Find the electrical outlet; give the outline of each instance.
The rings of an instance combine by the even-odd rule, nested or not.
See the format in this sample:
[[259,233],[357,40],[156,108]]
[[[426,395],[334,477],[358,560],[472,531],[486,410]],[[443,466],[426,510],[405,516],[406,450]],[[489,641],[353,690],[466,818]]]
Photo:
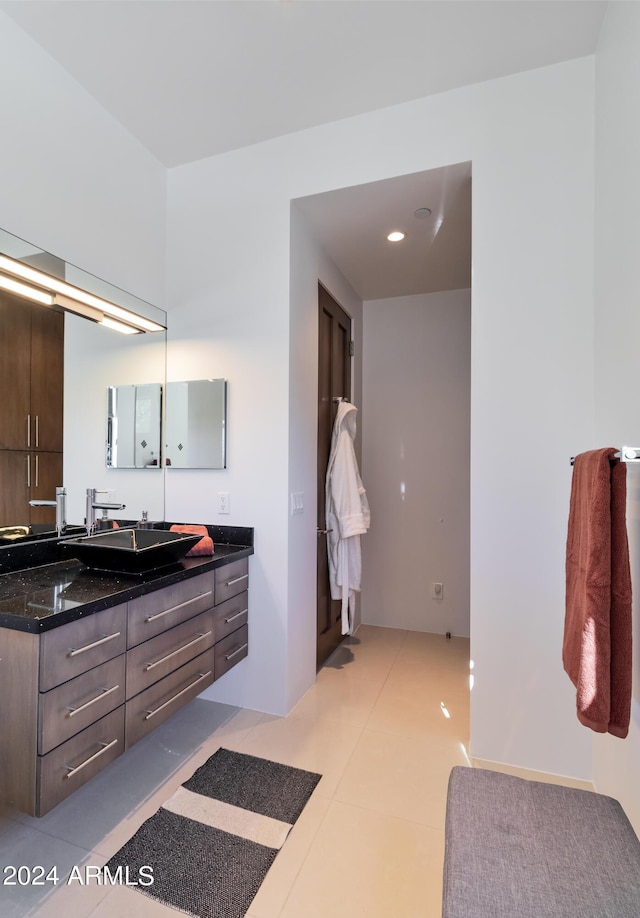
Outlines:
[[431,586],[431,595],[433,599],[439,600],[443,599],[444,589],[443,583],[439,582],[433,582]]
[[218,514],[230,514],[230,497],[228,492],[218,492]]

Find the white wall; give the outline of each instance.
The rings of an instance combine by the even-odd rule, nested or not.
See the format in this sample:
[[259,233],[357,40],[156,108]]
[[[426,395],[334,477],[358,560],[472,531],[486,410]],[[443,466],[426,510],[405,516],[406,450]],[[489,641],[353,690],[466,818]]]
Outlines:
[[0,146],[0,169],[4,179],[0,187],[1,222],[2,228],[164,309],[165,202],[166,170],[112,117],[8,17],[0,11],[0,84],[2,88],[2,142]]
[[[169,326],[168,379],[218,377],[229,379],[228,424],[228,469],[215,471],[168,469],[166,475],[166,518],[255,527],[255,554],[250,563],[251,591],[250,655],[204,696],[280,714],[286,710],[287,638],[287,580],[289,357],[289,204],[285,177],[277,166],[277,151],[266,148],[259,157],[252,148],[173,170],[169,174],[169,214],[168,233],[169,271],[168,298],[172,312]],[[230,515],[218,516],[216,495],[220,489],[230,494]]]
[[[640,418],[637,371],[640,334],[640,290],[637,267],[640,236],[638,213],[640,206],[640,179],[638,173],[640,151],[640,5],[629,3],[608,4],[596,56],[596,416],[594,445],[640,445]],[[598,790],[618,798],[639,834],[640,827],[640,467],[628,465],[628,523],[634,596],[634,654],[633,693],[630,734],[626,740],[594,735],[594,781]]]
[[[593,336],[591,263],[593,251],[593,60],[588,58],[462,89],[290,135],[173,170],[169,174],[169,300],[172,306],[170,355],[188,351],[231,380],[230,467],[218,477],[203,474],[197,501],[187,480],[168,479],[167,502],[211,517],[214,490],[222,483],[232,493],[229,522],[256,526],[256,555],[252,563],[252,652],[212,696],[284,713],[292,699],[287,687],[294,657],[299,654],[308,670],[295,684],[311,682],[308,620],[315,615],[315,577],[308,559],[315,514],[293,522],[288,513],[288,488],[295,480],[305,492],[315,475],[315,449],[289,450],[290,354],[306,354],[306,369],[296,362],[294,383],[310,393],[315,388],[315,334],[296,314],[301,305],[290,301],[290,200],[302,196],[468,160],[473,161],[473,257],[471,498],[471,631],[477,678],[472,701],[472,753],[477,757],[589,778],[591,743],[575,719],[572,690],[560,664],[564,599],[564,551],[570,475],[569,457],[591,440],[593,409]],[[292,564],[305,571],[305,582],[296,585],[296,608],[288,608]],[[287,644],[292,616],[305,616],[293,643]]]
[[[371,531],[363,538],[362,617],[368,624],[469,637],[469,535],[471,290],[461,290],[364,302],[363,428],[364,432],[362,475],[373,512]],[[431,583],[444,583],[443,599],[432,599]]]
[[139,520],[143,510],[147,510],[149,520],[164,520],[164,475],[161,469],[107,469],[105,458],[107,387],[111,385],[130,385],[142,383],[163,383],[165,371],[165,334],[152,334],[125,336],[78,317],[66,314],[65,321],[64,454],[64,477],[67,490],[67,521],[82,524],[85,516],[86,489],[90,487],[111,492],[109,496],[99,495],[100,499],[126,504],[126,510],[109,512],[110,518]]

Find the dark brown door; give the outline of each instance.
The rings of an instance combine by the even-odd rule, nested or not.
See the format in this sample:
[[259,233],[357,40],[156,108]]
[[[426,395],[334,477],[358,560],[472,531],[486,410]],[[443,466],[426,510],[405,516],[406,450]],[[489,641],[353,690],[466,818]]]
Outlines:
[[325,289],[319,283],[319,322],[318,431],[317,482],[317,523],[318,533],[317,572],[317,663],[318,669],[342,641],[341,626],[341,603],[331,599],[329,584],[325,513],[325,481],[330,449],[332,432],[337,406],[334,400],[340,397],[351,398],[351,360],[350,353],[351,331],[351,319]]

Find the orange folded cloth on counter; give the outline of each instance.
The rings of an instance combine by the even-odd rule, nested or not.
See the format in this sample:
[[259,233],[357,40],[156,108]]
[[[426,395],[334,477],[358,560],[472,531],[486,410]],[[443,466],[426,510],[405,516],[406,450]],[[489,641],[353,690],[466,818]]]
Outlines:
[[205,526],[201,525],[186,525],[172,525],[169,530],[186,534],[202,535],[202,538],[190,550],[185,557],[196,556],[214,555],[214,544]]

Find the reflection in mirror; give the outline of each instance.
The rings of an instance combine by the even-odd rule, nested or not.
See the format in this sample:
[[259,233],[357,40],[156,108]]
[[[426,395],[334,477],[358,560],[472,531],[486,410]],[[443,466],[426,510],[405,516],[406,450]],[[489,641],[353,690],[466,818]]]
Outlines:
[[[0,452],[11,460],[20,458],[19,472],[25,476],[28,456],[31,461],[30,479],[35,483],[35,414],[40,419],[38,469],[42,495],[29,495],[53,499],[56,486],[64,485],[67,491],[67,522],[80,525],[84,520],[86,488],[93,487],[108,491],[112,500],[127,503],[136,519],[145,508],[151,519],[162,520],[164,516],[164,475],[141,476],[135,470],[122,472],[104,468],[104,409],[105,389],[115,380],[132,385],[164,384],[166,362],[166,312],[0,229],[0,254],[7,256],[0,267],[4,290],[23,303],[31,302],[23,293],[16,295],[11,283],[36,284],[35,276],[16,275],[16,260],[66,286],[51,284],[53,305],[41,299],[34,302],[43,313],[60,315],[60,308],[64,309],[63,438],[59,445],[45,446],[41,412],[31,412],[31,444],[13,448],[9,442]],[[97,306],[82,312],[83,305],[71,296],[78,290],[88,292],[150,321],[159,331],[134,334],[120,334],[101,320]],[[7,526],[33,524],[55,516],[55,509],[46,507],[30,508],[29,516],[11,505],[12,511],[2,523]],[[46,393],[55,388],[46,374],[52,374],[55,361],[50,337],[37,361],[43,375],[42,388]],[[42,480],[49,458],[60,457],[60,467],[48,479]],[[19,377],[15,376],[11,386],[3,385],[3,399],[17,405],[13,389]],[[12,494],[5,475],[0,475],[0,503]],[[28,429],[24,420],[18,425],[22,434]],[[59,300],[58,290],[67,290]],[[90,314],[92,321],[80,316]]]
[[198,468],[221,469],[226,467],[227,420],[226,416],[227,394],[227,381],[223,379],[167,382],[165,393],[165,441],[164,463],[169,468]]
[[123,336],[108,333],[97,324],[67,314],[65,336],[65,378],[64,405],[65,427],[64,456],[64,482],[67,489],[67,518],[74,521],[84,520],[86,488],[93,488],[110,493],[101,496],[103,500],[126,504],[126,511],[115,515],[121,519],[140,519],[143,510],[147,510],[151,520],[164,520],[164,474],[141,474],[137,468],[106,467],[105,458],[105,414],[107,389],[117,380],[123,386],[136,387],[151,383],[159,387],[164,378],[165,345],[164,336],[150,335]]
[[162,393],[161,384],[145,384],[121,386],[109,386],[107,390],[107,419],[106,464],[108,468],[160,468]]

